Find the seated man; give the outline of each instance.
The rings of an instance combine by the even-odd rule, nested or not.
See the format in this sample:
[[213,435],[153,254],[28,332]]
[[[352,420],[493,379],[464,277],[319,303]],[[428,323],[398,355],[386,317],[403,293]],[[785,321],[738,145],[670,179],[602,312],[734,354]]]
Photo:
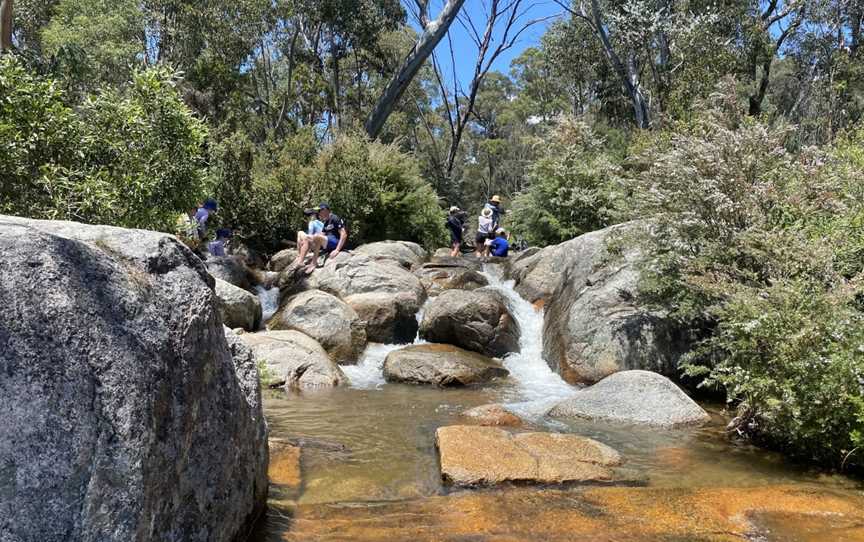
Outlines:
[[326,243],[324,247],[325,252],[329,253],[329,257],[334,257],[338,255],[344,247],[348,237],[348,232],[343,219],[331,212],[329,205],[326,203],[319,204],[319,216],[323,223],[323,234],[326,238]]
[[489,248],[492,256],[501,257],[507,257],[509,250],[509,243],[506,237],[506,231],[502,228],[496,229],[496,238],[490,242]]
[[310,249],[313,251],[314,257],[312,262],[313,270],[318,258],[320,250],[326,242],[326,238],[323,234],[324,223],[318,218],[319,208],[304,209],[304,214],[309,220],[306,231],[298,231],[297,236],[298,257],[295,259],[294,264],[299,265],[305,261],[305,258]]

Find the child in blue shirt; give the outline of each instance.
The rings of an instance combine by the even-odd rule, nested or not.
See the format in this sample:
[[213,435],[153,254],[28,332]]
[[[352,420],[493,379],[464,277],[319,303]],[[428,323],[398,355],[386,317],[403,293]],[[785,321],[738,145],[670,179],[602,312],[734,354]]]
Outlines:
[[225,245],[232,235],[231,229],[218,229],[216,233],[216,240],[209,243],[208,245],[208,249],[211,255],[215,257],[223,257],[226,255],[225,250]]
[[496,237],[490,244],[490,251],[492,256],[501,257],[507,257],[509,250],[509,243],[506,237],[506,231],[500,227],[496,232]]

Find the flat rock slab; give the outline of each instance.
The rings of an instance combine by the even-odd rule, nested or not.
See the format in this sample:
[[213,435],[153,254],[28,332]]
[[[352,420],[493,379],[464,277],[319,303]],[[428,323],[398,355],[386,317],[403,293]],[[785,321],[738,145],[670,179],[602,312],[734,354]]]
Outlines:
[[672,428],[705,423],[709,420],[709,415],[674,383],[664,376],[646,371],[634,370],[616,373],[585,389],[552,408],[549,415],[555,418],[575,418]]
[[622,464],[622,460],[617,451],[592,439],[575,435],[535,432],[514,434],[498,428],[478,426],[449,426],[439,428],[436,433],[436,441],[440,454],[442,476],[447,482],[460,486],[492,485],[507,482],[525,482],[546,484],[570,482],[611,482],[615,476],[612,467]]
[[509,372],[494,359],[450,345],[442,344],[424,344],[409,346],[389,353],[385,359],[383,371],[386,381],[419,384],[430,384],[444,387],[449,386],[465,386],[487,382],[495,378],[508,376]]

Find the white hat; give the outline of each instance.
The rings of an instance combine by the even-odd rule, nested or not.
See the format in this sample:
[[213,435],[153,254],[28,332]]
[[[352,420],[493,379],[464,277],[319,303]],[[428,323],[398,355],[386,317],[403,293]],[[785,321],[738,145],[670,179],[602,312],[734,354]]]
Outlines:
[[496,234],[505,233],[506,233],[506,230],[503,228],[499,228],[496,230]]
[[460,211],[459,207],[455,206],[451,206],[450,209],[450,213],[458,212]]
[[484,207],[484,208],[481,212],[481,213],[484,217],[488,217],[492,215],[493,213],[492,209],[488,207]]

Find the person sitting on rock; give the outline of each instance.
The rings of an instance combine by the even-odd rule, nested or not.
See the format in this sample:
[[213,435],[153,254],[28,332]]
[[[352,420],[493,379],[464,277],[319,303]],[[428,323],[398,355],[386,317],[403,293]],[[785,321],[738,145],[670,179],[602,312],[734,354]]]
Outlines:
[[507,239],[507,232],[502,228],[496,229],[496,238],[490,243],[489,248],[492,256],[501,257],[507,257],[509,250],[509,243]]
[[297,231],[297,244],[299,253],[294,262],[295,266],[303,263],[310,249],[313,251],[313,265],[317,265],[317,260],[321,249],[327,242],[326,236],[323,234],[324,224],[319,218],[320,208],[304,209],[304,215],[308,218],[307,231]]
[[197,225],[197,232],[200,241],[205,241],[207,234],[207,222],[211,213],[216,213],[218,209],[218,205],[215,199],[209,198],[198,208],[194,216],[194,219]]
[[446,222],[446,226],[450,232],[451,240],[451,257],[456,257],[460,255],[460,250],[463,237],[463,225],[459,217],[461,210],[456,206],[452,206],[449,211],[449,214]]
[[223,257],[226,255],[225,246],[230,238],[232,237],[232,230],[225,228],[221,228],[216,231],[216,239],[208,244],[208,249],[211,255],[215,257]]
[[[332,212],[327,202],[319,204],[319,217],[323,224],[323,234],[326,238],[326,243],[323,247],[329,258],[334,258],[343,250],[348,238],[348,231],[344,220]],[[314,268],[307,270],[310,272]]]
[[486,241],[489,240],[494,233],[492,216],[493,214],[493,210],[487,207],[482,210],[478,220],[478,230],[475,239],[475,253],[477,257],[488,255],[486,252]]

